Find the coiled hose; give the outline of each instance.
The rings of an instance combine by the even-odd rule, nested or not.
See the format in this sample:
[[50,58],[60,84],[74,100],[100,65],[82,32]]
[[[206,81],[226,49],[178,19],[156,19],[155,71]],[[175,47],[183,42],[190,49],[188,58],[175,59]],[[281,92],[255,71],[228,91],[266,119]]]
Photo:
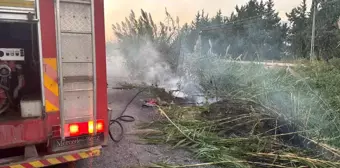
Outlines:
[[[135,120],[136,119],[132,116],[128,115],[124,115],[127,109],[137,96],[145,90],[146,89],[143,89],[141,90],[135,94],[133,98],[127,103],[125,107],[122,111],[118,118],[114,119],[111,119],[109,123],[109,133],[111,140],[118,143],[119,142],[123,139],[124,132],[124,128],[122,124],[122,122],[134,122]],[[119,139],[115,139],[113,136],[113,132],[112,134],[110,127],[115,124],[117,124],[120,128],[120,134],[118,138]],[[111,104],[112,102],[108,103]]]

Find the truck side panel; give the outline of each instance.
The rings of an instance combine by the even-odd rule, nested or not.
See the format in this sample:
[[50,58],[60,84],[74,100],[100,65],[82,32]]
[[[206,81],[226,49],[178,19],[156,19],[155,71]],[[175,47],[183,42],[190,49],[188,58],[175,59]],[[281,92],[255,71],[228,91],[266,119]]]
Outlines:
[[45,123],[46,133],[50,133],[53,125],[59,125],[59,99],[56,95],[58,87],[57,82],[56,84],[57,79],[57,75],[56,65],[57,67],[56,59],[56,55],[57,51],[56,46],[56,30],[55,19],[54,4],[54,0],[40,0],[40,11],[41,17],[40,15],[41,26],[42,52],[44,63],[44,72],[45,100],[46,104],[45,105],[45,110],[47,117],[47,119]]
[[[55,17],[54,0],[44,0],[40,2],[41,10],[42,41],[43,45],[43,54],[46,74],[50,73],[53,80],[52,82],[44,80],[45,85],[46,113],[48,117],[46,124],[47,128],[48,128],[47,132],[50,133],[51,131],[51,126],[58,125],[60,124],[59,117],[59,98],[57,93],[58,89],[55,82],[57,81],[56,74],[52,73],[57,73],[56,71],[52,72],[56,66],[56,51],[57,53],[56,45],[56,32]],[[105,36],[104,11],[104,0],[95,0],[95,26],[96,42],[97,84],[97,115],[97,119],[103,119],[104,121],[108,121],[107,103],[106,69]],[[108,137],[108,132],[105,130],[105,137]]]
[[[95,21],[96,43],[96,51],[97,59],[96,57],[97,69],[97,97],[96,95],[97,101],[97,118],[106,121],[106,128],[108,128],[109,120],[108,115],[107,94],[107,84],[106,63],[106,49],[105,38],[104,5],[104,0],[95,0]],[[105,136],[107,139],[108,135],[108,130],[106,130],[105,132]]]
[[46,132],[44,127],[42,127],[44,123],[43,120],[39,119],[27,119],[25,120],[13,121],[2,123],[0,125],[0,149],[5,149],[13,147],[22,146],[29,144],[41,143],[45,141],[47,139]]
[[[52,131],[52,127],[60,125],[59,104],[57,78],[57,65],[56,61],[57,55],[56,37],[54,0],[40,0],[40,12],[42,51],[44,70],[44,75],[45,107],[44,111],[46,114],[44,118],[26,119],[15,120],[6,122],[0,122],[0,149],[4,149],[13,147],[24,146],[28,144],[34,144],[47,142],[47,140],[51,137]],[[96,47],[97,93],[96,97],[97,101],[97,119],[105,120],[105,128],[108,128],[107,92],[106,79],[105,29],[104,26],[104,0],[95,0],[95,19]],[[108,130],[105,130],[105,140],[108,136]]]
[[[48,138],[49,132],[51,132],[51,126],[59,124],[58,112],[53,113],[48,113],[45,121],[41,118],[27,119],[13,120],[5,122],[0,122],[0,149],[5,149],[13,147],[24,146],[28,144],[33,144],[46,142]],[[41,26],[43,46],[43,58],[48,60],[56,58],[56,42],[55,38],[54,9],[54,0],[40,0],[41,18]],[[45,68],[45,71],[49,71],[49,69]],[[12,2],[11,0],[7,2]]]

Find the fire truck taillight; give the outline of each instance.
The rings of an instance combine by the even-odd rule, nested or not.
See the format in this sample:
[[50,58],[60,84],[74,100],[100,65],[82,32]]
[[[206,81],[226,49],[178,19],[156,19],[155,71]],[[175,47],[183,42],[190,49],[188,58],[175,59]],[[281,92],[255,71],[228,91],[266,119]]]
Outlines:
[[79,125],[77,124],[70,124],[69,127],[69,131],[70,135],[78,135],[80,132]]
[[[94,130],[94,126],[93,121],[89,121],[89,122],[76,123],[66,124],[65,127],[65,136],[68,137],[84,135],[93,134]],[[105,129],[105,125],[103,120],[97,120],[96,128],[97,133],[103,133]],[[54,126],[52,129],[52,137],[60,137],[60,126]]]
[[[97,127],[96,131],[99,133],[104,132],[104,122],[100,120],[98,122],[97,120],[96,129]],[[89,121],[88,124],[88,132],[89,134],[93,134],[94,130],[94,128],[93,121]]]

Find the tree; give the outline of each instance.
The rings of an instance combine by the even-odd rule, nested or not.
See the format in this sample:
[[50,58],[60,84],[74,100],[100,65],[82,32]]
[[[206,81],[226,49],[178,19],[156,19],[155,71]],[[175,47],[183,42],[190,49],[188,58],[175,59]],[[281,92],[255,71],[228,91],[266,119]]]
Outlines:
[[[246,4],[235,7],[235,12],[232,12],[228,17],[223,15],[220,9],[211,18],[204,10],[198,11],[191,24],[184,24],[181,28],[179,25],[179,18],[173,19],[167,11],[165,12],[167,17],[166,22],[162,22],[155,24],[150,14],[142,10],[141,17],[137,18],[133,11],[125,21],[119,24],[113,26],[114,31],[119,40],[121,46],[133,45],[137,48],[145,44],[146,41],[151,41],[157,50],[162,55],[162,59],[171,65],[172,69],[176,69],[178,58],[181,52],[193,52],[198,40],[202,40],[200,48],[203,54],[206,54],[210,48],[208,40],[213,44],[212,51],[216,54],[221,56],[226,55],[226,50],[228,47],[228,54],[234,58],[239,57],[246,60],[278,60],[287,56],[287,51],[295,58],[307,58],[309,55],[312,19],[311,15],[314,11],[308,12],[306,0],[302,0],[301,4],[290,12],[286,13],[289,23],[282,23],[279,13],[275,10],[274,0],[261,1],[255,0],[249,0]],[[327,59],[333,57],[340,57],[340,30],[338,26],[340,15],[340,1],[317,0],[313,5],[318,5],[316,24],[316,36],[315,41],[316,49],[316,53]],[[133,56],[129,47],[123,48],[122,51],[128,55]],[[205,30],[207,27],[212,28],[211,31]]]
[[291,23],[291,27],[288,32],[288,34],[289,50],[291,54],[296,55],[293,57],[297,58],[299,57],[306,58],[308,57],[310,38],[309,39],[311,29],[309,29],[307,11],[307,7],[306,0],[302,0],[302,2],[299,7],[294,8],[291,12],[286,14],[290,23]]
[[265,3],[264,14],[264,18],[263,18],[265,34],[266,34],[265,42],[265,46],[267,49],[264,54],[263,56],[267,59],[273,59],[277,60],[280,59],[282,53],[284,48],[284,43],[286,40],[287,29],[287,25],[281,23],[281,17],[280,19],[279,14],[274,8],[274,4],[273,0],[269,0]]
[[[233,40],[238,46],[236,51],[237,55],[243,54],[245,56],[244,58],[252,60],[256,59],[260,60],[267,59],[280,59],[281,56],[285,47],[284,43],[286,38],[287,26],[286,24],[281,24],[281,19],[278,15],[278,12],[274,8],[274,2],[270,0],[265,3],[262,1],[250,0],[247,4],[240,7],[236,6],[236,14],[233,13],[229,18],[233,18],[233,21],[239,21],[237,25],[235,25],[233,32],[236,36]],[[245,47],[247,49],[245,52]]]
[[340,1],[335,1],[321,0],[323,1],[319,1],[318,8],[316,15],[316,33],[315,44],[318,50],[316,51],[318,55],[320,55],[323,59],[327,60],[334,57],[340,57],[340,49],[337,47],[340,40],[339,37],[339,29],[337,28],[337,24],[340,14]]

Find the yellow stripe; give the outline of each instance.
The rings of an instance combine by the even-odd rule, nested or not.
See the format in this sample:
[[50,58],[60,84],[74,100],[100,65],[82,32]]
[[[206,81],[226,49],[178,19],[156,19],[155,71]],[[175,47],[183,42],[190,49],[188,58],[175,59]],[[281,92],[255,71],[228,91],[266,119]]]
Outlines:
[[14,166],[10,166],[10,168],[26,168],[21,165],[12,165]]
[[20,0],[0,0],[0,6],[18,7],[30,8],[34,8],[34,1]]
[[49,158],[51,159],[46,159],[48,162],[54,165],[56,164],[60,164],[61,163],[58,159],[54,158]]
[[32,161],[34,162],[30,162],[29,164],[36,168],[42,167],[46,166],[39,161]]
[[76,159],[71,155],[67,155],[62,157],[64,158],[64,159],[68,161],[75,161]]
[[79,156],[84,159],[89,157],[89,155],[87,153],[83,152],[77,154],[79,155]]
[[56,71],[57,71],[57,62],[56,58],[44,58],[44,63],[48,65]]
[[45,111],[48,112],[54,112],[59,111],[59,108],[52,104],[49,100],[45,100]]
[[[99,156],[101,151],[100,149],[96,149],[91,151],[91,154],[87,154],[86,152],[81,152],[77,154],[83,159],[90,158],[88,157],[95,156]],[[32,161],[34,162],[29,162],[29,164],[36,168],[43,167],[45,166],[42,162],[38,161]],[[52,165],[56,165],[62,163],[61,161],[60,161],[56,158],[47,158],[49,159],[45,159]],[[67,155],[62,157],[69,162],[75,161],[78,160],[71,155]],[[24,166],[20,165],[13,165],[9,167],[12,168],[25,168]]]
[[92,156],[99,156],[100,154],[100,150],[98,148],[97,150],[93,150],[92,152]]
[[48,89],[54,94],[57,96],[59,95],[58,89],[58,85],[57,82],[56,82],[48,76],[49,75],[44,74],[44,86]]
[[[44,86],[54,94],[57,96],[59,96],[59,88],[57,82],[46,74],[45,72],[44,75]],[[51,67],[53,70],[57,71],[57,62],[56,58],[45,58],[44,61],[44,63]],[[54,112],[59,111],[59,107],[57,107],[53,104],[47,99],[45,100],[46,104],[45,111],[48,112]]]

